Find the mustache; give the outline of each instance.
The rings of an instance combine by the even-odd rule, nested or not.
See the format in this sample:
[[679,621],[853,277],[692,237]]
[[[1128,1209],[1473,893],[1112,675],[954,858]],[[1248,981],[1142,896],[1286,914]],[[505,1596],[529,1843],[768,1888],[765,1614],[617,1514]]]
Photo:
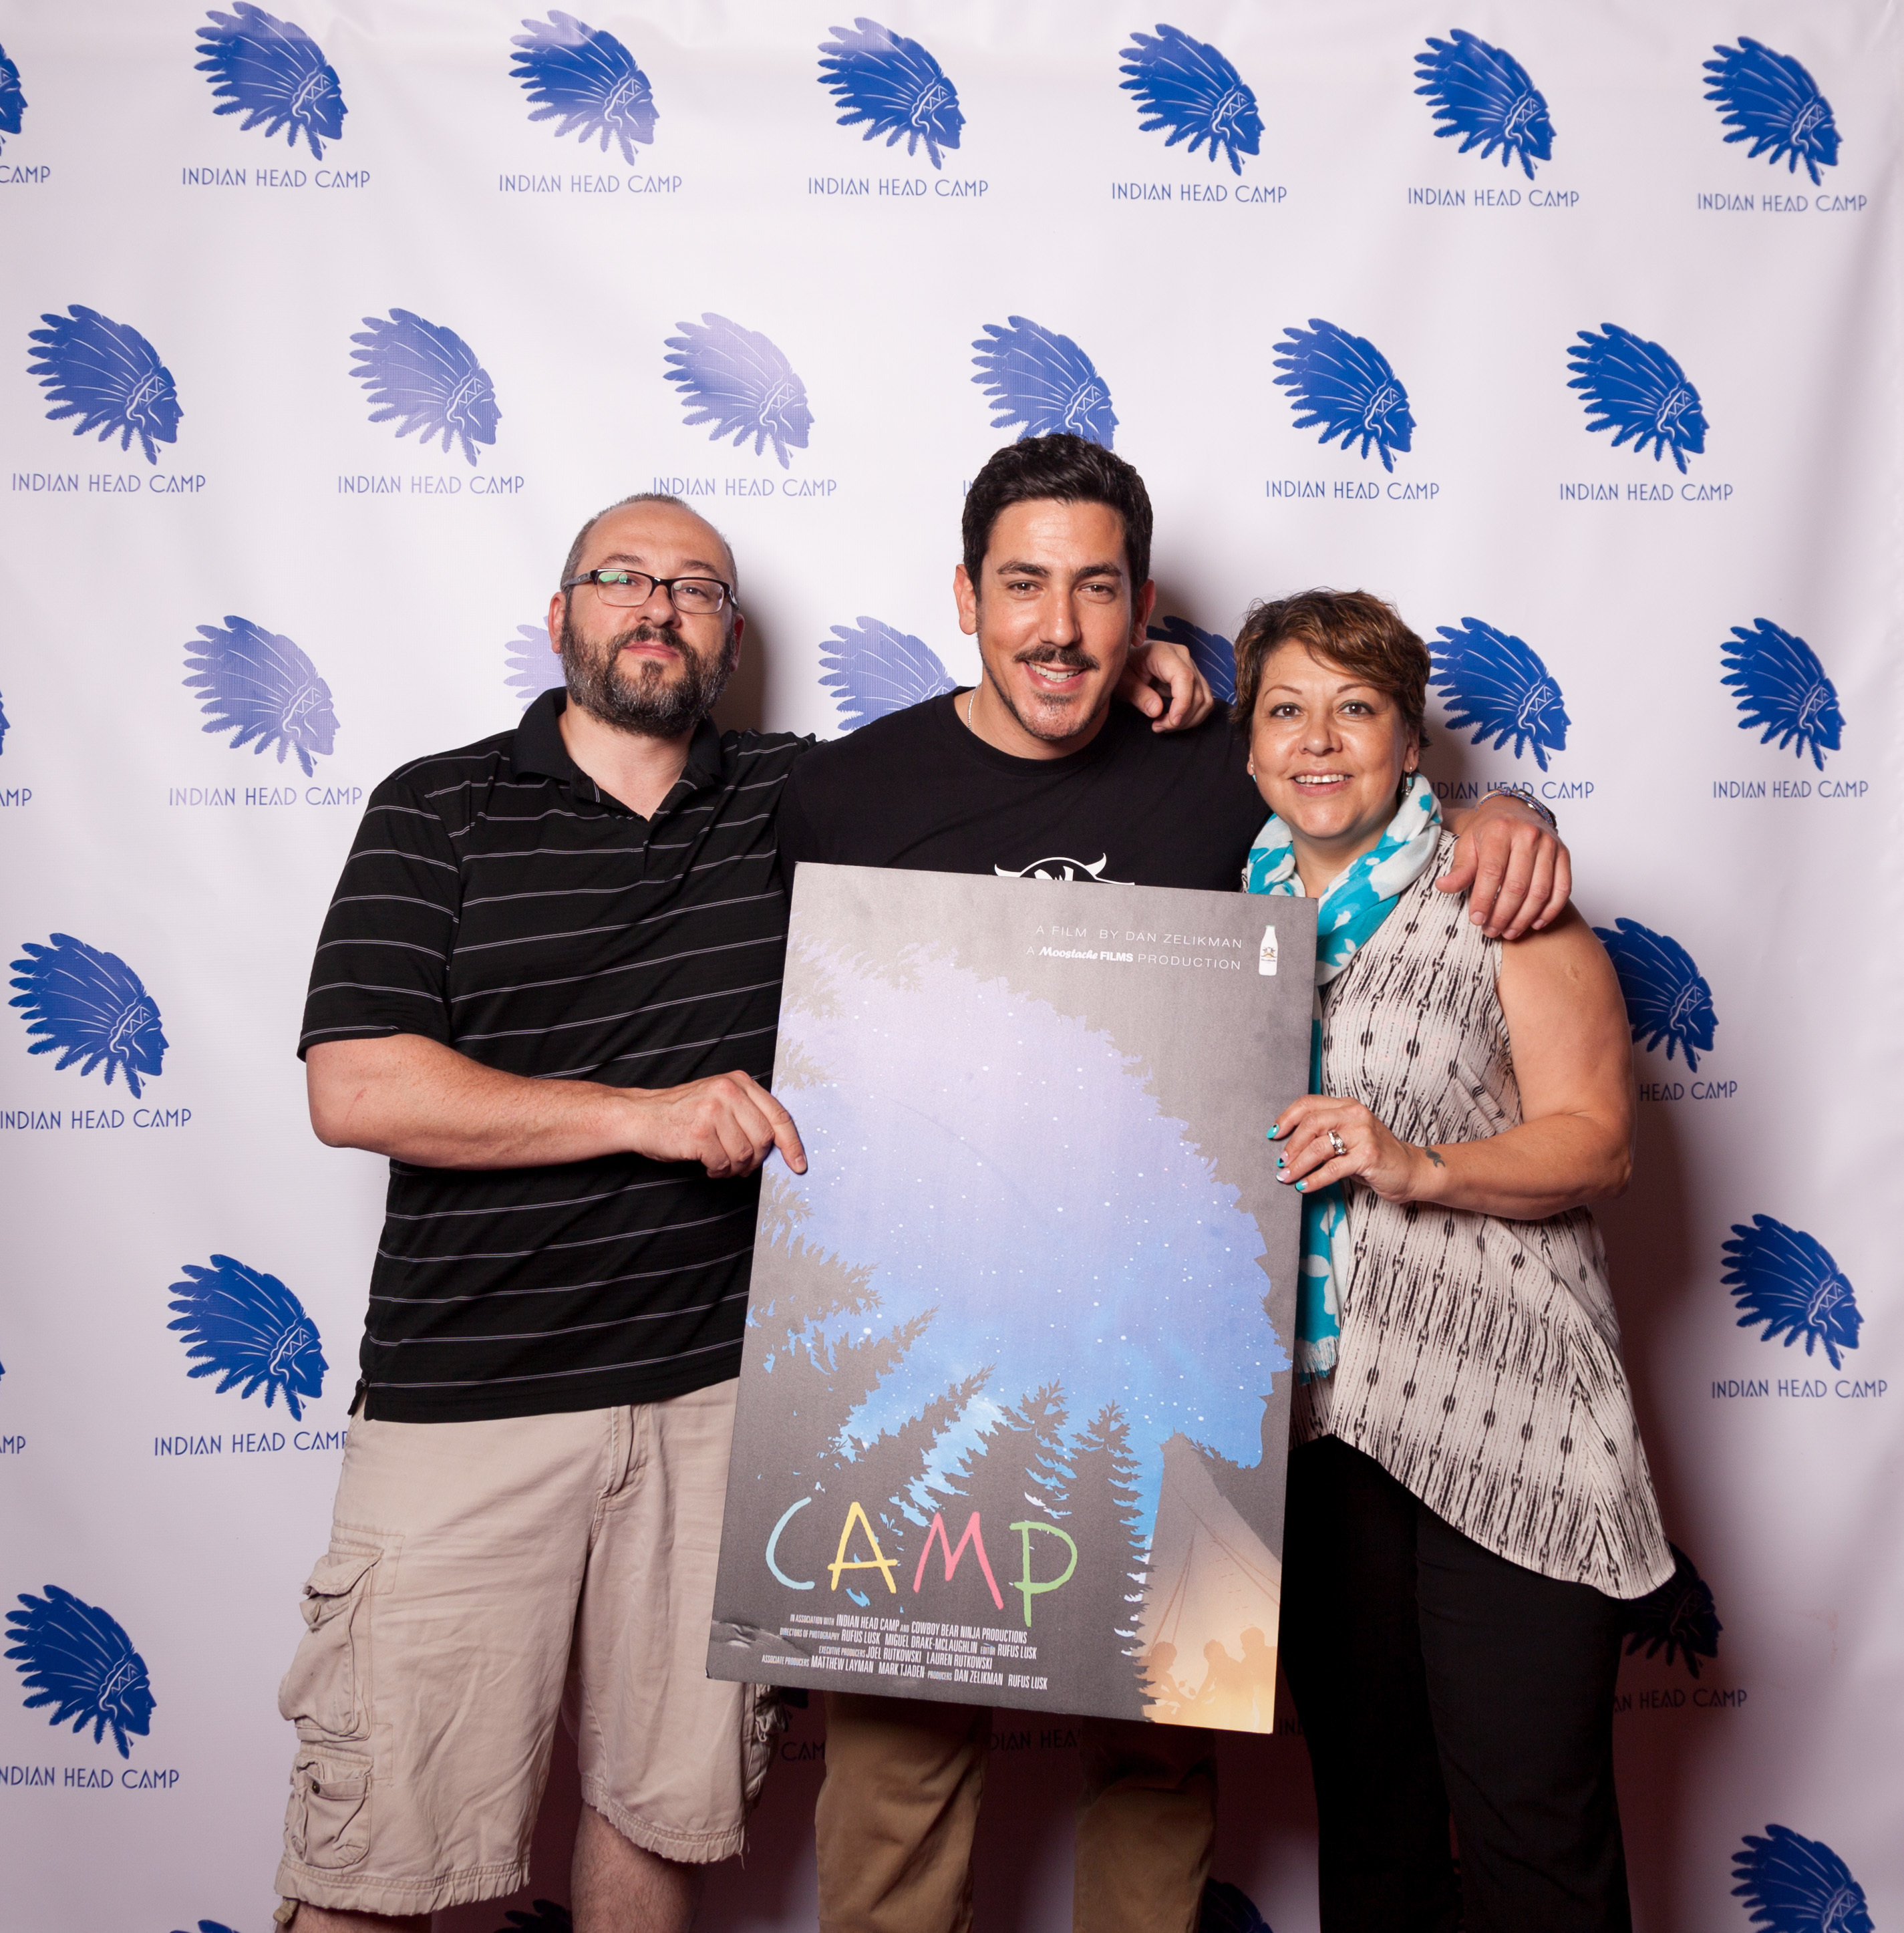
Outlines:
[[1100,661],[1080,646],[1076,645],[1062,647],[1042,646],[1029,648],[1015,654],[1014,662],[1023,665],[1056,664],[1068,669],[1091,672],[1100,668]]
[[671,623],[656,623],[644,621],[626,630],[617,633],[608,642],[607,650],[611,658],[630,643],[664,643],[684,656],[689,655],[677,625]]

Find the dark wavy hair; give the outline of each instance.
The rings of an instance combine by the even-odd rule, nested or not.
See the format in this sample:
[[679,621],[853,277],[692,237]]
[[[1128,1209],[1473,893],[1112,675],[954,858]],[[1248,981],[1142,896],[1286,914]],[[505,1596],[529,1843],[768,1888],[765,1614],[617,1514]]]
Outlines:
[[974,587],[978,587],[984,561],[996,521],[1005,510],[1018,503],[1038,501],[1104,504],[1116,512],[1122,520],[1125,552],[1134,596],[1149,578],[1153,525],[1152,506],[1143,479],[1134,467],[1100,445],[1071,434],[1055,434],[1021,440],[996,452],[973,479],[965,498],[962,522],[964,566]]
[[1431,660],[1422,640],[1404,623],[1395,606],[1369,593],[1317,588],[1280,600],[1254,603],[1235,640],[1236,690],[1231,716],[1246,727],[1253,717],[1263,664],[1284,643],[1301,642],[1317,656],[1384,693],[1395,703],[1408,729],[1422,738]]

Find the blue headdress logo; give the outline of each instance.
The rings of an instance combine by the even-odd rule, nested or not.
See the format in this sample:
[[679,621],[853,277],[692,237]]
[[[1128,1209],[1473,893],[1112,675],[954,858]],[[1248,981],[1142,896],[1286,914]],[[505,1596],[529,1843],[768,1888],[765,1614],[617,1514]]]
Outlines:
[[1233,1883],[1212,1878],[1206,1882],[1200,1905],[1197,1933],[1271,1933],[1271,1930],[1249,1895]]
[[522,624],[505,646],[505,660],[508,672],[505,683],[525,707],[545,690],[563,687],[566,680],[560,657],[551,651],[546,626]]
[[937,656],[922,640],[863,615],[852,629],[836,624],[822,651],[823,684],[834,693],[846,731],[955,689],[954,682]]
[[494,444],[500,413],[491,380],[459,335],[405,309],[392,308],[388,317],[365,317],[365,331],[353,335],[353,376],[363,385],[374,404],[372,422],[398,419],[399,437],[419,429],[420,444],[426,446],[440,433],[443,451],[458,440],[469,464],[477,461],[476,443]]
[[76,1735],[92,1724],[95,1744],[110,1727],[122,1757],[130,1757],[127,1734],[148,1735],[155,1704],[146,1665],[124,1630],[105,1610],[87,1604],[58,1586],[47,1585],[44,1598],[22,1592],[19,1601],[26,1608],[7,1613],[11,1646],[7,1652],[32,1694],[23,1701],[27,1709],[53,1705],[48,1723],[57,1726],[71,1717]]
[[1117,421],[1110,392],[1091,360],[1073,340],[1015,314],[1005,326],[987,324],[984,335],[972,345],[981,353],[973,359],[979,373],[973,378],[996,411],[991,425],[996,428],[1022,424],[1018,440],[1056,433],[1069,434],[1112,449]]
[[1235,661],[1233,641],[1218,634],[1206,632],[1180,616],[1171,615],[1149,627],[1146,635],[1150,639],[1173,643],[1186,650],[1220,703],[1230,704],[1235,699]]
[[1761,1214],[1754,1216],[1751,1225],[1733,1225],[1732,1238],[1723,1245],[1727,1270],[1722,1279],[1740,1312],[1737,1326],[1747,1328],[1764,1324],[1761,1339],[1770,1342],[1782,1334],[1788,1348],[1803,1335],[1807,1357],[1821,1344],[1833,1369],[1841,1367],[1839,1350],[1856,1348],[1863,1319],[1851,1285],[1827,1250],[1810,1234]]
[[1742,35],[1737,47],[1715,46],[1715,58],[1704,63],[1710,80],[1705,98],[1723,110],[1722,124],[1736,131],[1724,137],[1728,144],[1749,140],[1749,159],[1769,151],[1769,164],[1774,167],[1783,158],[1791,173],[1802,160],[1814,185],[1821,185],[1820,166],[1836,165],[1840,140],[1829,104],[1806,68],[1795,59]]
[[[233,1930],[225,1926],[222,1923],[202,1919],[197,1924],[197,1933],[233,1933]],[[174,1929],[174,1933],[181,1933],[181,1929]]]
[[1747,1834],[1734,1858],[1733,1895],[1752,1907],[1751,1921],[1768,1933],[1874,1933],[1864,1892],[1842,1859],[1825,1844],[1805,1838],[1784,1826],[1770,1823],[1764,1838]]
[[1209,158],[1213,164],[1224,153],[1235,174],[1241,173],[1240,155],[1258,154],[1263,125],[1255,96],[1230,60],[1215,46],[1195,40],[1176,27],[1158,23],[1155,38],[1134,31],[1131,44],[1121,52],[1122,89],[1131,92],[1142,115],[1141,131],[1170,131],[1167,148],[1187,139],[1192,156],[1207,143]]
[[1471,744],[1478,745],[1491,735],[1497,752],[1512,738],[1517,759],[1530,747],[1540,770],[1548,769],[1548,752],[1564,750],[1569,723],[1560,687],[1539,657],[1520,639],[1469,616],[1458,629],[1437,627],[1442,648],[1435,653],[1433,684],[1442,692],[1448,708],[1448,726],[1455,731],[1476,727]]
[[1839,750],[1844,725],[1836,688],[1806,642],[1761,617],[1751,628],[1731,627],[1732,644],[1725,648],[1725,687],[1734,691],[1740,713],[1740,729],[1763,728],[1761,745],[1777,735],[1780,750],[1790,745],[1800,760],[1809,752],[1818,770],[1823,770],[1824,751]]
[[833,39],[820,45],[821,82],[842,110],[837,125],[849,127],[866,123],[865,141],[884,134],[889,149],[905,137],[910,159],[922,141],[934,168],[941,167],[941,149],[958,149],[964,119],[956,89],[930,53],[918,43],[863,17],[856,18],[852,31],[834,26]]
[[1274,381],[1290,391],[1296,429],[1321,425],[1320,443],[1327,445],[1339,437],[1344,451],[1359,438],[1359,454],[1365,461],[1372,445],[1377,451],[1386,469],[1392,471],[1392,452],[1409,452],[1414,425],[1406,391],[1386,359],[1371,343],[1325,320],[1311,317],[1308,331],[1286,327],[1286,341],[1276,346],[1275,359],[1283,371]]
[[1613,929],[1593,929],[1608,950],[1619,980],[1633,1037],[1652,1051],[1665,1039],[1668,1062],[1677,1048],[1683,1051],[1688,1070],[1697,1071],[1698,1052],[1710,1051],[1717,1024],[1710,986],[1680,943],[1629,918],[1620,918]]
[[117,323],[93,309],[75,304],[65,317],[47,312],[41,318],[48,326],[30,332],[29,341],[39,345],[27,372],[40,380],[53,407],[46,413],[53,422],[77,416],[76,437],[98,428],[102,443],[119,432],[123,452],[137,436],[149,463],[157,464],[156,442],[176,443],[182,412],[173,377],[146,338],[131,326]]
[[323,142],[341,139],[346,107],[335,70],[327,64],[321,47],[299,26],[276,18],[245,0],[239,0],[235,14],[207,11],[213,26],[197,29],[203,56],[196,65],[212,84],[218,116],[244,113],[243,131],[262,124],[267,139],[284,130],[288,146],[294,149],[302,134],[314,160],[323,158]]
[[592,28],[570,15],[551,10],[546,23],[524,19],[527,33],[514,37],[512,72],[536,105],[531,122],[557,118],[557,137],[576,131],[583,145],[598,135],[605,155],[611,138],[618,142],[625,161],[635,161],[634,145],[652,143],[658,114],[649,81],[623,43],[607,31]]
[[1637,454],[1652,443],[1656,461],[1669,449],[1681,473],[1686,470],[1685,453],[1703,453],[1707,426],[1698,395],[1675,359],[1659,344],[1643,340],[1616,324],[1607,323],[1599,335],[1584,329],[1567,355],[1575,374],[1567,386],[1582,392],[1590,432],[1614,428],[1614,448],[1632,440]]
[[504,1915],[508,1925],[498,1933],[573,1933],[573,1922],[570,1910],[556,1901],[539,1898],[533,1901],[529,1911],[512,1910]]
[[1546,103],[1522,65],[1505,50],[1490,45],[1467,30],[1455,29],[1449,41],[1429,37],[1426,51],[1416,56],[1417,77],[1424,83],[1415,90],[1434,107],[1437,137],[1462,137],[1460,154],[1480,146],[1483,161],[1491,157],[1498,146],[1503,168],[1518,158],[1528,179],[1534,178],[1534,161],[1551,160],[1554,134]]
[[756,456],[770,440],[782,468],[789,467],[788,447],[806,448],[813,419],[804,386],[781,352],[766,336],[712,312],[704,312],[701,323],[680,323],[680,335],[667,338],[667,380],[680,387],[688,426],[712,422],[710,441],[731,434],[734,448],[752,435]]
[[200,625],[197,642],[188,646],[186,688],[201,692],[207,733],[233,732],[230,747],[235,750],[253,742],[255,756],[275,745],[279,764],[293,750],[307,777],[314,773],[313,755],[330,755],[338,727],[329,688],[307,655],[289,638],[269,633],[245,618],[227,615],[223,627]]
[[190,1344],[191,1378],[221,1375],[217,1394],[241,1384],[240,1397],[249,1398],[262,1387],[268,1410],[281,1391],[293,1419],[301,1419],[302,1400],[320,1397],[326,1368],[317,1330],[295,1294],[278,1279],[225,1255],[213,1254],[209,1267],[183,1265],[184,1279],[170,1285],[176,1318],[167,1325]]
[[4,753],[5,741],[11,725],[5,710],[3,703],[0,703],[0,753]]
[[57,1072],[79,1060],[83,1076],[104,1063],[105,1084],[111,1086],[116,1071],[122,1071],[132,1096],[142,1095],[141,1079],[159,1075],[166,1048],[159,1011],[137,975],[117,955],[93,948],[71,935],[55,933],[47,946],[23,942],[24,957],[14,960],[11,985],[21,990],[9,1003],[30,1019],[31,1054],[59,1051]]
[[1681,1653],[1690,1676],[1699,1677],[1702,1660],[1716,1658],[1719,1635],[1724,1628],[1716,1616],[1713,1595],[1687,1555],[1676,1545],[1668,1545],[1676,1566],[1671,1579],[1630,1606],[1628,1616],[1626,1655],[1632,1656],[1644,1648],[1648,1659],[1662,1652],[1669,1667]]
[[20,133],[26,101],[18,67],[0,46],[0,152],[4,150],[5,135]]

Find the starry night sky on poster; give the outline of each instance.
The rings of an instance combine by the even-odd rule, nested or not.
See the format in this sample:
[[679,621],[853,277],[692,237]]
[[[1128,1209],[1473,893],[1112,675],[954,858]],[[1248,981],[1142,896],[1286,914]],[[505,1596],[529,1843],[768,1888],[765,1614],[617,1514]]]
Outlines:
[[935,1460],[954,1461],[1003,1408],[1047,1381],[1061,1381],[1074,1425],[1114,1400],[1130,1420],[1146,1535],[1155,1509],[1164,1441],[1179,1430],[1248,1466],[1260,1459],[1263,1399],[1290,1360],[1263,1306],[1270,1284],[1257,1224],[1182,1121],[1170,1117],[1150,1090],[1148,1068],[1104,1031],[939,952],[911,949],[895,970],[833,955],[818,959],[824,994],[782,1010],[781,1093],[800,1123],[811,1167],[794,1189],[807,1212],[800,1235],[851,1264],[872,1266],[885,1325],[931,1309],[938,1313],[902,1365],[850,1420],[850,1433],[865,1439],[902,1422],[929,1396],[988,1363],[994,1375]]

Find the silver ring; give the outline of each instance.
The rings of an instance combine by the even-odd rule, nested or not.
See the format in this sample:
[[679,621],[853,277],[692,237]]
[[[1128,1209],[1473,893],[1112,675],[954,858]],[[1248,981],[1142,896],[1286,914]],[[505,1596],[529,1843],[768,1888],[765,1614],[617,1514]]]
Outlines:
[[1347,1151],[1346,1144],[1338,1132],[1331,1129],[1328,1132],[1328,1138],[1335,1155],[1338,1157],[1345,1156]]

